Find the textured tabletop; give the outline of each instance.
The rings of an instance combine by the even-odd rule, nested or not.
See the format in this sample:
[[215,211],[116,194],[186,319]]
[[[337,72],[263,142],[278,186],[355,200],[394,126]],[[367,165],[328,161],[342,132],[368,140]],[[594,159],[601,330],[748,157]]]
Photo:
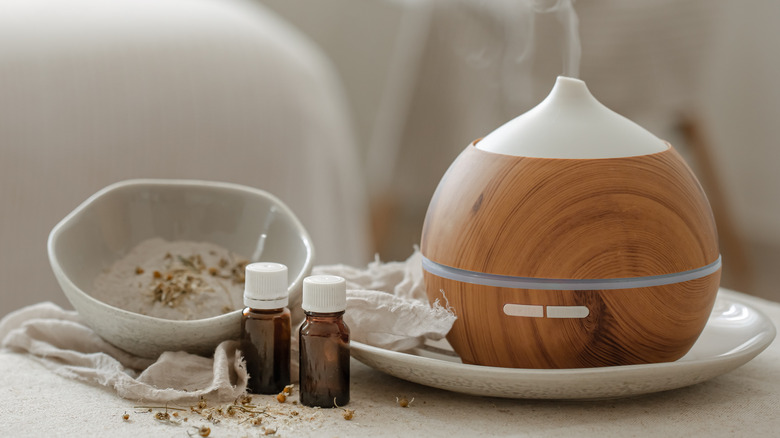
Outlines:
[[[583,402],[517,400],[469,396],[422,386],[391,377],[352,360],[352,400],[347,408],[354,410],[352,420],[345,420],[343,410],[317,410],[297,405],[297,388],[283,405],[272,396],[255,396],[252,402],[255,411],[265,410],[260,425],[255,425],[243,415],[226,416],[228,404],[209,406],[208,409],[224,408],[219,424],[211,423],[185,406],[183,412],[169,409],[171,421],[156,420],[153,415],[164,410],[155,407],[151,413],[137,403],[119,398],[112,391],[56,376],[29,357],[6,351],[0,353],[0,431],[9,436],[180,436],[197,435],[197,427],[209,426],[211,436],[257,436],[275,430],[277,436],[397,436],[412,433],[418,436],[478,435],[549,436],[612,436],[661,435],[684,436],[773,436],[780,428],[780,348],[776,341],[756,358],[733,372],[687,388],[632,398]],[[741,299],[768,315],[777,327],[780,322],[780,304],[740,295]],[[407,408],[400,407],[398,401],[404,398],[411,401]]]

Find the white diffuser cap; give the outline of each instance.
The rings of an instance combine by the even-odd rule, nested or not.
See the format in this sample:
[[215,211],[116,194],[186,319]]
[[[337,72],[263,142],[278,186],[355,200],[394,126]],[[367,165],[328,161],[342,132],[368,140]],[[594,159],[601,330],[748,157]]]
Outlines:
[[482,150],[508,155],[543,158],[590,159],[624,157],[646,155],[665,151],[668,147],[666,143],[637,124],[611,110],[595,99],[583,80],[559,76],[549,95],[535,107],[503,125],[479,141],[475,147]]
[[302,307],[304,311],[322,313],[328,313],[344,311],[346,308],[346,282],[344,278],[338,276],[328,275],[317,275],[305,278],[303,282],[303,288]]
[[245,276],[244,305],[251,308],[262,309],[277,309],[287,306],[288,302],[288,269],[285,265],[277,263],[261,262],[246,265]]

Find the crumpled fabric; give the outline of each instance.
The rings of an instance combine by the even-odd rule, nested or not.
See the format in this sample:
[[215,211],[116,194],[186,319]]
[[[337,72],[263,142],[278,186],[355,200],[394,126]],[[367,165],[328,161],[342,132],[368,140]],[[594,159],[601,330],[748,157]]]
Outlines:
[[183,352],[165,352],[155,360],[138,357],[113,346],[101,338],[90,328],[83,323],[76,312],[64,310],[49,301],[22,308],[9,314],[0,321],[0,346],[36,356],[45,367],[62,376],[114,389],[119,396],[130,400],[164,402],[175,402],[196,401],[202,396],[223,401],[232,400],[245,393],[248,377],[241,355],[237,353],[237,341],[224,341],[216,347],[213,357],[209,358]]
[[[113,389],[121,397],[132,400],[164,403],[196,401],[201,397],[223,401],[233,400],[246,391],[248,374],[236,340],[226,340],[217,346],[212,357],[204,357],[184,352],[165,352],[156,359],[141,358],[119,349],[104,340],[82,321],[77,312],[65,310],[50,302],[43,302],[20,309],[5,316],[0,322],[0,347],[35,356],[46,368],[62,376]],[[352,340],[382,348],[402,351],[416,347],[428,339],[440,339],[446,335],[457,317],[440,303],[429,305],[424,291],[420,252],[416,252],[404,262],[381,263],[378,259],[363,269],[340,265],[314,267],[313,274],[342,275],[347,281],[347,309],[344,320],[350,328]],[[297,330],[293,330],[291,374],[295,382],[297,376]]]
[[448,333],[456,319],[455,314],[441,303],[429,304],[423,282],[421,255],[420,251],[416,251],[406,261],[382,263],[378,259],[368,265],[365,270],[343,265],[320,266],[313,269],[313,274],[337,275],[345,278],[347,282],[347,310],[343,318],[351,331],[351,340],[386,349],[398,351],[409,350],[422,344],[426,339],[437,340],[442,338]]

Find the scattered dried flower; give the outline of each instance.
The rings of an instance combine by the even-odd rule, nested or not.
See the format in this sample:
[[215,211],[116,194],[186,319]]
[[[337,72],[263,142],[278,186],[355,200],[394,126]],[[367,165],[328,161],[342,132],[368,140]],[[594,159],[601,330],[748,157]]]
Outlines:
[[187,435],[191,437],[193,436],[193,432],[197,434],[198,436],[203,437],[207,437],[211,434],[211,429],[207,426],[204,425],[199,427],[194,425],[187,431]]
[[[199,399],[197,405],[189,406],[185,408],[164,406],[135,406],[135,408],[148,408],[155,420],[165,424],[184,425],[186,433],[191,437],[209,437],[212,429],[202,424],[207,424],[211,427],[221,423],[235,424],[239,425],[244,424],[248,428],[257,428],[254,435],[279,435],[278,421],[288,422],[292,421],[308,423],[320,418],[313,414],[305,409],[300,410],[289,407],[280,406],[275,408],[252,405],[253,395],[245,394],[237,397],[233,402],[222,405],[215,405],[207,402],[203,396]],[[341,408],[343,419],[348,420],[354,419],[355,410]],[[284,390],[275,396],[279,403],[292,402]],[[187,411],[192,415],[196,415],[193,422],[183,423],[188,421]],[[125,413],[124,419],[129,419],[129,414]],[[289,388],[287,392],[292,393]],[[265,398],[262,403],[266,403]]]
[[405,408],[409,407],[414,400],[414,397],[410,400],[405,397],[401,397],[400,400],[397,396],[396,399],[397,402],[400,407]]
[[197,271],[198,269],[195,265],[193,255],[188,258],[182,257],[184,256],[179,255],[180,256],[177,256],[178,260],[185,266],[191,269],[192,270]]
[[[216,292],[202,276],[204,271],[213,276],[218,276],[220,270],[215,267],[206,268],[201,255],[195,254],[188,257],[177,255],[178,265],[173,262],[173,258],[169,253],[165,255],[169,261],[163,272],[156,269],[153,273],[153,282],[148,286],[152,293],[152,302],[159,302],[168,307],[175,308],[185,299],[189,296],[201,293],[212,293]],[[249,261],[241,260],[230,266],[230,275],[220,277],[231,279],[234,284],[244,283],[245,268]],[[136,275],[144,272],[143,268],[136,267]],[[223,314],[233,309],[227,306],[222,309]],[[224,259],[220,259],[221,266]]]

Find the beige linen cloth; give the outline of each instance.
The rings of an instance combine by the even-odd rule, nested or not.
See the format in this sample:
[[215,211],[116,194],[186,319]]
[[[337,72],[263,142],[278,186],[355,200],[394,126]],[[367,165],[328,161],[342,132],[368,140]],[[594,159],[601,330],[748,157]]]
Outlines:
[[[81,320],[77,312],[64,310],[49,301],[26,307],[9,314],[0,321],[0,346],[36,357],[45,367],[62,376],[110,388],[121,397],[132,400],[163,402],[191,402],[202,396],[226,401],[234,399],[246,391],[248,374],[236,340],[226,340],[217,346],[212,357],[204,357],[184,352],[165,352],[156,359],[140,358],[115,347],[101,338]],[[454,314],[440,305],[429,306],[422,285],[421,257],[417,251],[407,261],[382,264],[377,260],[364,269],[340,265],[315,267],[314,274],[340,275],[347,279],[348,293],[345,321],[351,329],[352,340],[394,350],[404,350],[416,346],[427,338],[440,339],[449,331],[455,319]],[[297,357],[297,340],[293,338],[293,358]],[[294,359],[293,368],[298,366]]]

